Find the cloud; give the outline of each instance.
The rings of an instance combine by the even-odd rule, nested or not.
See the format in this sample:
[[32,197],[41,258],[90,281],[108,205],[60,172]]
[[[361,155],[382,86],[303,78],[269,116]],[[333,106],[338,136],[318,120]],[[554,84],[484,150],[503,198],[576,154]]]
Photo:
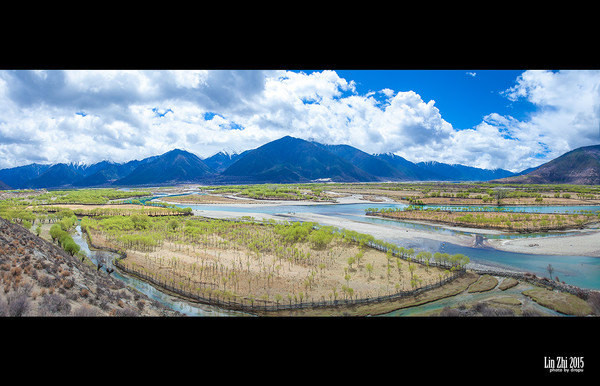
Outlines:
[[224,149],[241,152],[286,135],[332,144],[349,144],[371,153],[393,152],[412,161],[434,160],[490,168],[500,167],[516,171],[537,165],[576,147],[590,144],[597,138],[600,107],[598,95],[599,73],[595,71],[525,71],[504,94],[509,102],[523,100],[536,106],[537,110],[524,120],[492,113],[482,117],[481,123],[467,130],[455,130],[432,100],[427,101],[414,91],[385,88],[360,95],[353,80],[341,78],[334,70],[309,73],[285,71],[61,71],[0,71],[0,169],[45,160],[49,162],[96,162],[106,159],[122,162],[163,153],[174,148],[183,148],[204,158]]
[[505,126],[515,131],[515,135],[522,143],[530,145],[532,149],[536,149],[535,143],[543,144],[547,150],[541,160],[549,160],[568,151],[579,147],[592,145],[600,143],[600,71],[573,70],[563,71],[536,71],[525,71],[517,80],[514,86],[505,91],[504,95],[511,101],[525,100],[535,105],[536,109],[528,118],[526,122],[514,120]]

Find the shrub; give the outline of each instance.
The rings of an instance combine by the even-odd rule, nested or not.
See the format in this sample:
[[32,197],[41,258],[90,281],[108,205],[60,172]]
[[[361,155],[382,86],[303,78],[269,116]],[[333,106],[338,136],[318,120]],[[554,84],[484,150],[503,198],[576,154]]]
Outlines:
[[47,288],[51,287],[53,285],[54,281],[50,276],[46,275],[42,275],[39,279],[38,282],[40,286]]
[[31,304],[27,296],[22,293],[11,300],[8,305],[8,316],[19,317],[26,315],[31,308]]
[[139,316],[139,311],[134,309],[130,307],[127,307],[123,309],[119,309],[115,310],[115,314],[114,315],[118,317],[135,317]]
[[26,315],[31,308],[31,303],[29,299],[29,294],[31,293],[32,285],[26,285],[21,287],[16,291],[10,294],[7,298],[7,316],[20,317]]
[[591,307],[595,315],[600,315],[600,293],[596,292],[591,292],[588,297],[587,301],[588,303]]
[[58,294],[48,294],[43,296],[39,306],[39,310],[41,315],[69,315],[71,310],[71,306],[67,299],[63,296]]
[[93,317],[100,316],[101,314],[97,309],[87,305],[83,305],[74,310],[74,311],[72,315],[74,316],[81,317]]
[[63,286],[63,288],[68,289],[72,288],[74,285],[74,280],[72,279],[64,279],[62,284]]

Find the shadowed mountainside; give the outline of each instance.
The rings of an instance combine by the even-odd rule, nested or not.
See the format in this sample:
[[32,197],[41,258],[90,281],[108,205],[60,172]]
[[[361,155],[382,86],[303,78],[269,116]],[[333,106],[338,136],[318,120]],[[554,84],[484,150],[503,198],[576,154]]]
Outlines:
[[114,185],[147,185],[171,183],[198,182],[205,178],[214,174],[210,168],[197,156],[186,151],[175,149],[159,156],[154,159],[139,166],[132,171],[129,175],[114,182]]
[[600,145],[579,148],[543,165],[516,173],[501,169],[490,170],[455,164],[447,164],[433,161],[414,163],[394,154],[370,154],[348,145],[328,145],[287,136],[250,150],[237,154],[220,152],[203,160],[188,151],[176,149],[163,154],[121,164],[108,161],[104,161],[91,165],[69,164],[41,165],[35,164],[0,170],[0,180],[13,189],[32,188],[70,188],[136,186],[154,186],[185,183],[224,184],[265,183],[299,183],[329,181],[340,182],[417,181],[485,181],[501,183],[535,183],[600,184]]
[[526,174],[495,180],[489,182],[504,183],[545,184],[565,184],[596,185],[600,184],[600,145],[595,145],[579,148],[568,152],[557,158],[542,165]]
[[338,156],[313,143],[300,139],[287,136],[268,143],[258,148],[248,152],[225,170],[222,175],[226,177],[234,177],[254,182],[279,182],[283,183],[306,182],[321,179],[328,179],[332,181],[356,182],[363,181],[378,181],[377,177],[370,174]]

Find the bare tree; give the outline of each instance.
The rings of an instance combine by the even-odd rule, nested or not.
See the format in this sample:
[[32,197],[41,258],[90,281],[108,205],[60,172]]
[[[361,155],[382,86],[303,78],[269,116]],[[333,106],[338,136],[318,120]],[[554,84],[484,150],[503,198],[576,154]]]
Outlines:
[[97,270],[100,270],[106,263],[107,258],[106,257],[104,253],[105,252],[99,251],[96,254],[96,260]]
[[494,191],[494,195],[496,199],[498,207],[500,204],[501,206],[501,200],[507,196],[507,194],[506,190],[502,189],[498,189]]

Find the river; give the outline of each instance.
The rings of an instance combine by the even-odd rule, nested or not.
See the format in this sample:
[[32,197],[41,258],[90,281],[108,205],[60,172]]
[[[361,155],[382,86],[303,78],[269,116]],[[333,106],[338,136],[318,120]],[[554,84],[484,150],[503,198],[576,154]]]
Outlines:
[[[600,257],[570,255],[566,253],[562,255],[547,255],[518,253],[498,250],[493,248],[465,246],[424,237],[418,238],[404,238],[401,232],[396,232],[391,235],[383,237],[384,241],[391,242],[407,248],[454,254],[460,253],[470,257],[472,267],[475,264],[508,270],[530,272],[540,276],[548,276],[547,268],[550,263],[554,269],[553,276],[557,276],[568,284],[590,289],[600,289]],[[442,226],[406,221],[392,220],[365,216],[365,208],[403,208],[406,204],[380,203],[351,203],[347,204],[277,205],[227,205],[223,204],[207,205],[176,204],[180,207],[191,207],[194,213],[213,212],[252,214],[256,213],[282,217],[282,219],[301,221],[299,214],[307,213],[345,220],[349,228],[354,223],[372,224],[387,228],[410,229],[420,230],[432,234],[462,235],[471,237],[478,235],[488,239],[510,239],[551,237],[577,234],[582,231],[543,232],[528,234],[518,233],[488,232],[481,230],[465,231]],[[579,211],[600,211],[600,206],[507,206],[502,210],[537,213],[573,213]],[[455,210],[464,209],[464,206],[454,206]],[[448,208],[448,206],[430,206],[432,208],[438,207]]]
[[[209,317],[213,316],[224,317],[238,317],[242,316],[249,317],[253,315],[236,311],[232,311],[205,304],[189,302],[163,292],[152,285],[142,280],[115,269],[111,275],[128,286],[135,289],[162,304],[187,316],[196,316]],[[461,303],[490,300],[497,297],[514,296],[529,307],[543,315],[554,316],[559,316],[560,314],[552,310],[539,305],[520,293],[525,289],[531,287],[526,284],[520,284],[519,288],[514,287],[505,291],[501,291],[497,289],[482,293],[465,293],[417,306],[400,309],[380,316],[386,317],[395,316],[418,316],[424,313],[440,310],[447,306],[454,306]],[[112,259],[119,257],[116,253],[91,249],[82,233],[79,224],[72,235],[74,241],[81,247],[81,251],[87,255],[93,263],[97,264],[99,259],[103,259],[105,263],[101,269],[106,272],[106,268],[113,268]]]
[[[398,236],[391,236],[383,239],[401,246],[434,252],[459,253],[469,256],[471,264],[511,270],[532,272],[540,276],[547,276],[546,268],[550,263],[554,268],[554,276],[559,276],[561,281],[584,288],[600,289],[600,258],[594,257],[563,255],[544,255],[515,253],[480,247],[469,247],[427,238],[405,238]],[[180,207],[191,207],[194,213],[213,212],[252,214],[258,213],[277,216],[293,221],[300,221],[294,215],[300,213],[308,213],[329,216],[344,220],[348,223],[364,223],[387,227],[418,229],[426,232],[468,235],[472,236],[478,234],[487,238],[495,238],[552,237],[558,235],[568,235],[576,232],[546,232],[526,235],[479,231],[468,232],[434,225],[369,217],[364,215],[366,208],[384,208],[407,207],[403,204],[379,203],[350,203],[352,204],[274,205],[204,205],[176,204]],[[113,276],[150,297],[186,315],[195,316],[250,316],[249,314],[221,309],[217,307],[189,302],[162,292],[144,281],[115,270]],[[461,294],[460,296],[390,313],[385,316],[406,316],[436,309],[461,301],[484,299],[487,295],[477,295]],[[547,213],[563,213],[581,211],[600,211],[600,206],[574,207],[525,206],[521,207],[505,207],[507,211],[513,211]],[[95,264],[98,257],[104,255],[110,260],[117,256],[108,252],[90,250],[85,239],[81,236],[81,230],[78,226],[73,238]],[[169,196],[162,195],[143,200],[165,199]],[[540,307],[543,312],[552,314],[550,310]],[[457,210],[462,207],[451,207]],[[436,206],[442,208],[449,206]]]

